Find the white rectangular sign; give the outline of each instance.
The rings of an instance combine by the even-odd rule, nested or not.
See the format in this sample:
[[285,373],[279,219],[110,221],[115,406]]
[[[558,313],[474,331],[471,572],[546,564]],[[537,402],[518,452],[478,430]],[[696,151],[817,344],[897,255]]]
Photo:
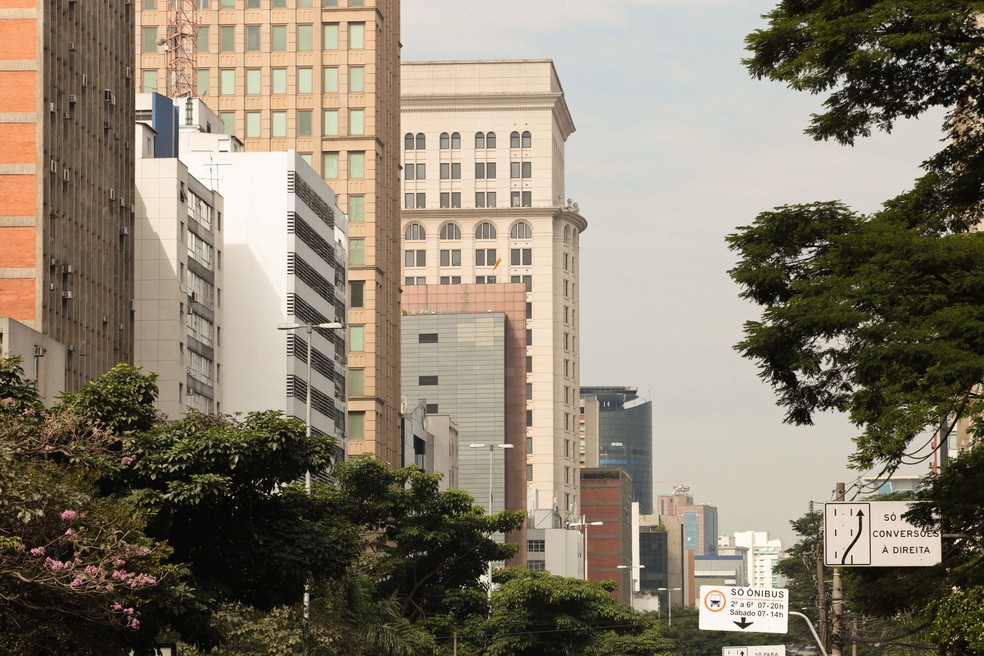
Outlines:
[[760,588],[725,586],[701,586],[699,594],[699,628],[703,630],[736,631],[774,633],[786,633],[788,628],[788,590],[779,588]]
[[936,529],[924,529],[911,524],[902,517],[909,509],[909,501],[870,501],[825,503],[824,510],[825,565],[851,567],[876,566],[929,566],[941,563],[941,533]]
[[784,645],[772,645],[768,646],[753,646],[731,647],[722,647],[722,656],[785,656],[786,650]]

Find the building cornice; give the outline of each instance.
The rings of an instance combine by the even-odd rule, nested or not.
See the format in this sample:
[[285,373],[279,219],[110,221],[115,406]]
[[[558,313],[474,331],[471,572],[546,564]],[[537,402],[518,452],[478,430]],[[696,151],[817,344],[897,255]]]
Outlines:
[[505,207],[501,208],[408,209],[401,209],[400,214],[401,222],[437,220],[441,221],[460,220],[478,220],[482,219],[497,220],[512,220],[524,218],[535,219],[552,218],[556,220],[566,220],[573,224],[581,233],[587,229],[587,220],[577,211],[555,207],[532,208],[528,207]]

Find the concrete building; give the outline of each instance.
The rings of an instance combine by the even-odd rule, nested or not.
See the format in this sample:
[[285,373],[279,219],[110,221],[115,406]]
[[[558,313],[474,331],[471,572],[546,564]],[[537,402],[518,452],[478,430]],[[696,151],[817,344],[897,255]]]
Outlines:
[[713,555],[717,554],[718,518],[717,508],[707,504],[697,504],[691,495],[689,485],[679,485],[674,487],[674,493],[670,495],[660,495],[657,500],[657,505],[660,515],[673,515],[680,518],[684,526],[685,548],[693,552],[695,556]]
[[767,532],[746,531],[734,533],[734,544],[738,547],[743,547],[748,550],[746,564],[749,580],[751,587],[769,588],[782,587],[781,575],[775,571],[775,566],[782,557],[783,550],[781,539],[770,539]]
[[7,317],[0,317],[0,358],[20,357],[25,379],[33,381],[40,397],[47,407],[57,403],[57,398],[65,389],[65,370],[66,350],[63,344],[34,330],[26,325]]
[[[348,281],[352,289],[346,324],[361,334],[350,342],[361,349],[348,354],[349,366],[365,384],[349,400],[352,454],[369,453],[395,467],[400,463],[399,341],[399,113],[399,0],[203,0],[189,3],[197,48],[193,71],[199,97],[205,98],[228,132],[244,139],[247,151],[293,151],[334,188],[337,204],[348,216],[351,253]],[[141,0],[134,25],[137,47],[136,77],[142,90],[166,92],[168,3],[163,0]]]
[[402,64],[403,208],[403,286],[520,283],[526,285],[526,435],[530,441],[525,463],[529,476],[529,510],[545,508],[553,512],[552,528],[579,515],[577,432],[579,372],[579,237],[588,225],[576,205],[564,200],[564,143],[575,129],[552,61],[517,61],[412,62]]
[[448,414],[429,415],[425,413],[424,422],[425,429],[433,438],[433,472],[442,474],[440,489],[444,490],[453,489],[460,489],[459,476],[459,427]]
[[177,418],[192,410],[206,414],[222,412],[221,346],[218,340],[222,325],[221,315],[222,271],[218,266],[218,255],[223,252],[222,221],[224,211],[223,198],[189,173],[187,165],[178,159],[179,132],[176,110],[171,100],[158,94],[137,94],[135,226],[133,238],[137,247],[135,333],[135,364],[158,375],[157,408],[168,417]]
[[702,585],[722,585],[747,587],[749,583],[745,574],[746,570],[745,556],[739,554],[720,554],[711,556],[695,556],[695,585],[698,589]]
[[578,426],[580,467],[598,467],[600,462],[599,442],[600,428],[600,404],[596,398],[586,398],[582,395],[579,399],[579,419]]
[[[594,469],[586,468],[580,470],[583,520],[581,531],[586,531],[586,551],[588,579],[596,582],[604,580],[615,580],[619,587],[613,595],[624,603],[630,603],[634,574],[632,570],[632,496],[631,477],[622,469]],[[601,525],[590,525],[599,521]]]
[[65,346],[65,388],[74,391],[120,362],[133,362],[133,209],[134,167],[133,132],[133,5],[121,2],[80,2],[46,3],[35,0],[8,0],[0,9],[0,231],[0,313]]
[[[640,512],[645,515],[653,514],[653,454],[652,431],[652,402],[638,397],[636,388],[626,387],[593,387],[583,386],[580,392],[581,398],[597,400],[598,424],[597,443],[593,445],[589,430],[585,432],[584,454],[598,454],[598,468],[622,468],[632,477],[634,501],[640,503]],[[593,405],[584,407],[586,417],[590,417],[595,410]]]

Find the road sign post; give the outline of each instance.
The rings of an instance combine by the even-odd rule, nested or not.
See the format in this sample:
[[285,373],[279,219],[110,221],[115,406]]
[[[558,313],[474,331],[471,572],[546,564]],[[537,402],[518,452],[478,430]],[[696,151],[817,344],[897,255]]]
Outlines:
[[786,656],[786,650],[784,645],[773,645],[769,646],[752,646],[730,647],[722,647],[722,656]]
[[938,529],[925,529],[914,525],[902,518],[909,509],[909,503],[904,501],[870,501],[866,502],[840,502],[824,504],[824,561],[826,566],[851,567],[928,566],[938,564],[941,560],[941,535]]
[[777,588],[761,588],[722,586],[701,586],[699,597],[699,626],[700,630],[741,631],[763,633],[786,633],[788,628],[788,590]]

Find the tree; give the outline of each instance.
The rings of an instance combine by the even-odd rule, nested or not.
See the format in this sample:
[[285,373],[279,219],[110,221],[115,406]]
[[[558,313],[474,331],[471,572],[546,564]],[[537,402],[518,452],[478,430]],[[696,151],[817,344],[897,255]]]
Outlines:
[[671,651],[674,656],[702,656],[706,654],[721,654],[723,646],[760,645],[774,644],[775,634],[716,631],[699,630],[699,609],[683,606],[674,606],[673,621],[672,626],[666,626],[662,630],[666,638],[673,642]]
[[[821,511],[811,511],[796,519],[789,522],[799,540],[786,551],[786,557],[779,560],[774,570],[787,579],[786,587],[789,591],[789,609],[801,609],[817,629],[820,638],[824,643],[825,648],[829,648],[827,619],[830,611],[830,586],[823,582],[823,589],[819,587],[817,563],[823,560],[823,516]],[[791,619],[788,638],[795,641],[799,646],[811,646],[816,644],[813,634],[801,622]]]

